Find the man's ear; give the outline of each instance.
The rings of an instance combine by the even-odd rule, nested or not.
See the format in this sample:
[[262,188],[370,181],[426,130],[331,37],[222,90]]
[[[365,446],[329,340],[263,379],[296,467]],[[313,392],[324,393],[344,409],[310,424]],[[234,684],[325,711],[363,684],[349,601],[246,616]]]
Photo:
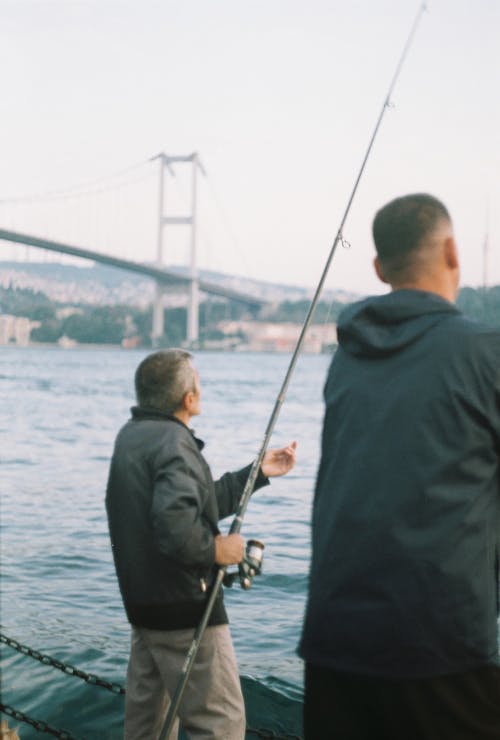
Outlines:
[[193,391],[189,391],[187,392],[186,392],[183,398],[183,408],[190,413],[193,406],[194,398],[195,395]]
[[375,257],[373,262],[375,270],[377,276],[382,282],[387,283],[389,282],[386,278],[385,276],[378,257],[379,256]]
[[186,392],[183,397],[180,405],[180,409],[184,411],[188,410],[189,406],[189,400],[188,398],[189,392]]
[[443,244],[444,252],[444,257],[446,265],[451,269],[458,269],[459,265],[457,245],[453,236],[448,236],[444,241],[444,246]]

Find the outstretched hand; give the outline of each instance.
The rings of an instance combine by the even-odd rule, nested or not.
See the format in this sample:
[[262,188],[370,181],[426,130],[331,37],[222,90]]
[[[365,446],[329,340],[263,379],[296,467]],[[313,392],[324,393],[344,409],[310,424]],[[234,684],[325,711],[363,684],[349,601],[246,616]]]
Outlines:
[[267,477],[274,477],[287,474],[294,466],[296,461],[296,452],[297,442],[294,440],[291,444],[284,448],[268,450],[264,455],[261,466],[262,473]]

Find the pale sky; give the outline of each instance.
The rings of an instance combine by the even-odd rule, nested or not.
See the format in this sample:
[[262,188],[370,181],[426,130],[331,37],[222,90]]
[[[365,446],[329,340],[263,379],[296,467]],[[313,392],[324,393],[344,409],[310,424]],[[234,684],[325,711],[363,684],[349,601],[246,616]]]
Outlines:
[[[314,287],[319,278],[405,42],[421,3],[413,0],[174,0],[0,0],[0,122],[0,199],[65,190],[98,180],[103,188],[126,181],[126,190],[93,198],[79,198],[78,217],[69,197],[57,203],[24,204],[0,203],[0,227],[31,231],[41,228],[29,209],[42,211],[46,234],[95,249],[104,245],[133,259],[152,259],[155,248],[157,163],[141,164],[162,150],[172,155],[198,151],[208,174],[199,184],[199,265],[273,281]],[[372,272],[371,222],[376,209],[398,194],[427,191],[442,199],[452,215],[462,260],[462,284],[476,286],[483,282],[483,244],[488,236],[488,283],[500,285],[500,0],[429,0],[379,133],[343,234],[352,246],[338,249],[326,286],[361,293],[384,291]],[[167,182],[168,203],[181,203],[182,173]],[[24,255],[22,250],[0,243],[0,259]],[[171,261],[181,261],[176,244],[187,236],[169,238]]]

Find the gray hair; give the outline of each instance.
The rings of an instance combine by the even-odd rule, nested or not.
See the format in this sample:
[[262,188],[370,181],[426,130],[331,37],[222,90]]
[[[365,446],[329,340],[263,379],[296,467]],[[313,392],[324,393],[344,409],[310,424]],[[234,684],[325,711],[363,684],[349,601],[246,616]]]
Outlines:
[[193,357],[189,352],[179,349],[168,349],[155,352],[147,356],[139,365],[135,374],[135,388],[138,405],[142,408],[154,408],[170,415],[180,408],[185,394],[196,389],[195,380],[195,371],[190,361]]

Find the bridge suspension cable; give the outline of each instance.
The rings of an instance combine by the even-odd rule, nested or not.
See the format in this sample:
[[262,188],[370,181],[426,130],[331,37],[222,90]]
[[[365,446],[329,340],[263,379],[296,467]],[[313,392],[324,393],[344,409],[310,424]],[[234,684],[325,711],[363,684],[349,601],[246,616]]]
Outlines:
[[[187,339],[192,345],[198,341],[199,323],[199,289],[223,298],[241,300],[252,305],[259,305],[262,301],[244,296],[238,281],[234,281],[234,289],[216,284],[217,280],[200,280],[199,267],[228,272],[227,260],[238,256],[231,266],[235,275],[244,271],[248,264],[238,245],[211,179],[203,194],[197,184],[206,181],[206,173],[197,153],[185,155],[171,155],[162,153],[114,172],[77,185],[21,196],[0,198],[0,230],[4,240],[23,245],[25,260],[32,261],[33,248],[42,249],[42,261],[50,260],[50,254],[58,253],[63,262],[82,258],[122,267],[146,274],[143,268],[155,264],[160,268],[171,266],[155,276],[156,285],[153,303],[153,342],[159,345],[164,335],[165,295],[168,291],[170,303],[180,303],[173,284],[186,286],[180,291],[189,293]],[[226,242],[225,256],[226,264],[213,265],[222,242]],[[176,225],[188,225],[189,229],[169,228]],[[165,276],[173,270],[178,270],[178,275]],[[160,182],[158,182],[158,161],[160,165]],[[213,219],[215,209],[220,218]],[[20,253],[11,249],[17,259]],[[200,171],[204,178],[196,178]],[[6,259],[4,247],[2,257]]]
[[[62,188],[17,196],[0,197],[0,204],[28,203],[32,202],[63,199],[73,197],[83,196],[96,191],[95,186],[102,186],[103,183],[118,179],[145,166],[150,164],[150,160],[142,160],[141,162],[137,162],[113,173],[101,176],[97,178],[78,184]],[[122,183],[116,183],[105,188],[99,187],[99,191],[104,190],[109,190],[129,184],[135,180]],[[144,177],[149,176],[152,172],[142,176]]]

